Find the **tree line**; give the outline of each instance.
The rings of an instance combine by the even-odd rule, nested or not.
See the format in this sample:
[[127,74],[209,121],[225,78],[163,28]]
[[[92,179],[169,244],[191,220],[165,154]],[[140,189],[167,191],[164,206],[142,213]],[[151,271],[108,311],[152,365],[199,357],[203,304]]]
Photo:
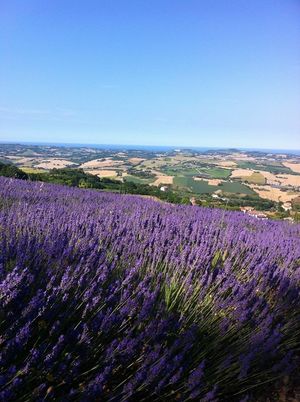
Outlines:
[[26,173],[17,167],[11,164],[5,164],[0,161],[0,175],[3,176],[26,180],[37,181],[66,185],[74,187],[103,190],[117,192],[126,194],[137,194],[151,196],[173,203],[182,203],[186,204],[190,203],[189,197],[176,193],[170,190],[163,192],[157,187],[146,184],[132,183],[134,182],[124,180],[123,182],[119,180],[115,180],[107,178],[100,178],[97,176],[86,173],[83,169],[66,168],[60,169],[53,169],[47,172]]

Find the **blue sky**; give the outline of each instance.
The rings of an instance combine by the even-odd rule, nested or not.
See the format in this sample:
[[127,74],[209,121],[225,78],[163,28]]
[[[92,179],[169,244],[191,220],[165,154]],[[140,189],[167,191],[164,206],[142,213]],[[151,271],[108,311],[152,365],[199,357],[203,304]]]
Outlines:
[[76,143],[208,146],[300,149],[300,0],[96,0],[53,0],[49,1],[31,0],[0,0],[0,141],[32,141]]

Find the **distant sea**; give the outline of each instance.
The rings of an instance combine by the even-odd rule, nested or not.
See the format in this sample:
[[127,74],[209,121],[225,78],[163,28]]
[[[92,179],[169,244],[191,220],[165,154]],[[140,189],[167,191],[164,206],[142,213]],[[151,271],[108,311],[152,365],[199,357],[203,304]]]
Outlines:
[[181,146],[165,146],[143,145],[110,144],[95,144],[73,143],[30,142],[25,142],[21,141],[15,142],[4,141],[0,141],[0,144],[9,144],[32,145],[43,146],[70,147],[78,148],[79,147],[100,149],[119,150],[119,151],[126,150],[140,150],[154,152],[168,152],[176,150],[193,150],[201,152],[212,151],[224,151],[233,149],[238,150],[252,152],[259,152],[277,154],[285,154],[300,155],[300,150],[280,149],[249,148],[231,147],[203,147]]

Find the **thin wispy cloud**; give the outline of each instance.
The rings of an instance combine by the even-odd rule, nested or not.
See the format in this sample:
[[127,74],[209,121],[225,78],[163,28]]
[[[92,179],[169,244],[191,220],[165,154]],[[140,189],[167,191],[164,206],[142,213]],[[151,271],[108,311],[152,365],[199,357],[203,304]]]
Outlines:
[[40,109],[32,109],[14,108],[4,107],[0,107],[0,113],[14,114],[18,115],[34,115],[51,114],[51,112],[50,110]]
[[71,109],[65,108],[45,109],[31,108],[12,108],[4,106],[0,106],[0,113],[2,117],[15,118],[22,116],[26,116],[30,118],[51,118],[55,119],[66,118],[75,116],[75,112]]

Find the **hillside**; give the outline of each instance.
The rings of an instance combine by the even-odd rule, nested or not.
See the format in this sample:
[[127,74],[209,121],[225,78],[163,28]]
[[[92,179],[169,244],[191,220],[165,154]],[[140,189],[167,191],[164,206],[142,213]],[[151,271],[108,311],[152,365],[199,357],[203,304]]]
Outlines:
[[283,382],[293,387],[299,366],[300,334],[300,225],[271,221],[261,221],[239,212],[162,203],[144,198],[0,177],[0,401],[198,401],[258,401],[275,400]]
[[98,179],[110,181],[115,189],[119,189],[125,184],[138,187],[133,191],[140,194],[150,194],[158,196],[160,192],[172,193],[169,198],[177,201],[188,200],[193,196],[199,205],[236,209],[247,206],[268,212],[271,217],[278,212],[277,218],[281,217],[292,218],[290,212],[293,208],[293,202],[300,194],[300,154],[230,149],[177,149],[171,148],[157,150],[145,147],[135,149],[118,146],[114,148],[107,147],[10,144],[0,144],[0,159],[15,165],[30,175],[36,174],[46,177],[49,172],[63,170],[67,171],[78,170],[94,177],[94,182]]

